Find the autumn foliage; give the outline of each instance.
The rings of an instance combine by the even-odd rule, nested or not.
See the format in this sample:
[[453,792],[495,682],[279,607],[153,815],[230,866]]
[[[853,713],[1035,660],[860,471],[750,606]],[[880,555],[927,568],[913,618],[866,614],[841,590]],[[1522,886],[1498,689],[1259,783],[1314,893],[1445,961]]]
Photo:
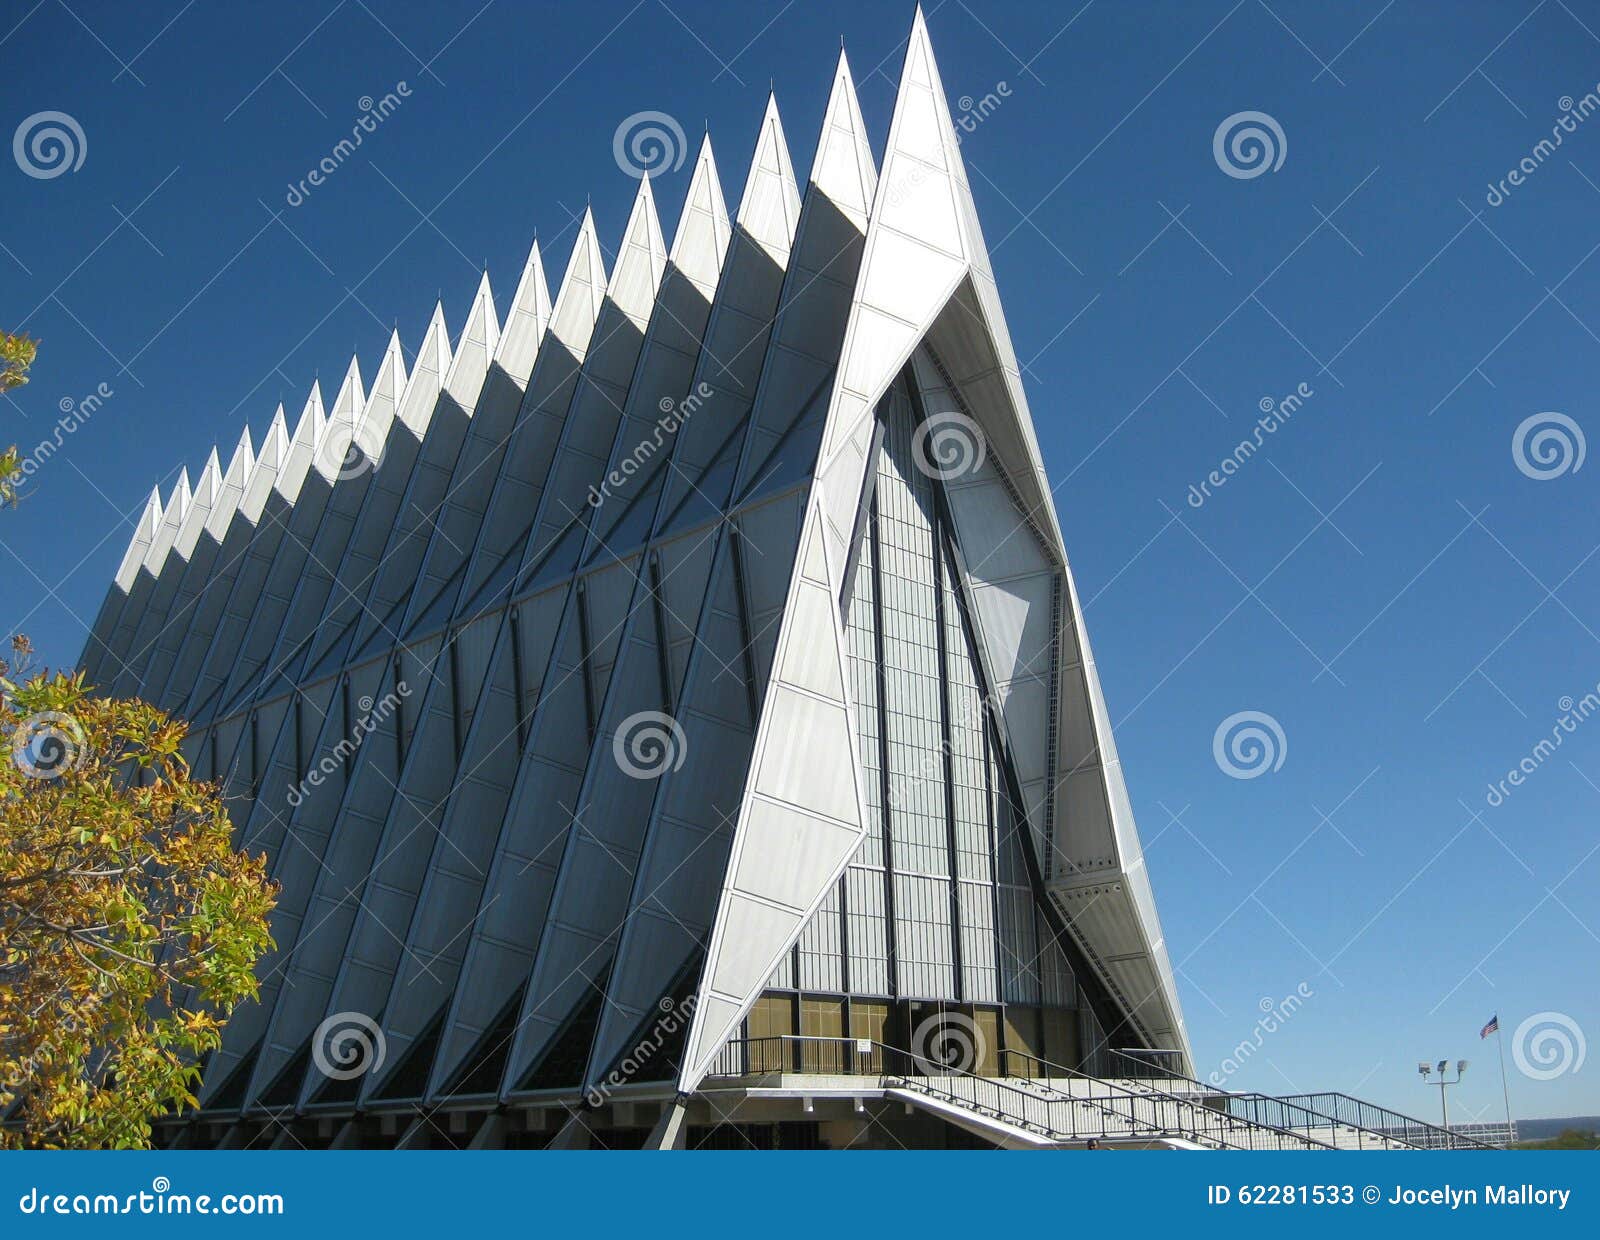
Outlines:
[[[216,785],[192,781],[178,749],[186,727],[143,702],[95,698],[77,674],[31,675],[0,665],[0,1146],[137,1147],[149,1144],[151,1119],[193,1104],[201,1059],[220,1044],[222,1024],[235,1005],[258,990],[253,967],[271,945],[267,918],[276,897],[262,858],[235,852],[228,814]],[[27,642],[17,639],[14,662],[27,663]]]

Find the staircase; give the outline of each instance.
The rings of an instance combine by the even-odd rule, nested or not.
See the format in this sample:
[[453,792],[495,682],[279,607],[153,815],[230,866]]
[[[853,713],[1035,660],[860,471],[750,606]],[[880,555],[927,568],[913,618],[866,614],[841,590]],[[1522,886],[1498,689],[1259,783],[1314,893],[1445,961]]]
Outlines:
[[979,1077],[963,1072],[937,1071],[926,1074],[886,1075],[881,1082],[887,1095],[912,1101],[933,1100],[941,1110],[952,1107],[1040,1138],[1039,1144],[1071,1146],[1093,1139],[1104,1144],[1161,1144],[1220,1149],[1331,1149],[1336,1147],[1306,1132],[1282,1128],[1211,1108],[1198,1097],[1170,1094],[1146,1088],[1130,1088],[1108,1081]]
[[1497,1147],[1454,1130],[1448,1130],[1343,1093],[1323,1092],[1278,1097],[1220,1090],[1171,1068],[1169,1058],[1107,1049],[1105,1055],[1118,1071],[1138,1074],[1131,1083],[1151,1083],[1164,1090],[1185,1090],[1206,1094],[1231,1113],[1292,1130],[1311,1132],[1339,1149],[1491,1149]]
[[1304,1101],[1222,1091],[1187,1077],[1102,1079],[1016,1052],[1002,1052],[1002,1076],[983,1076],[925,1061],[903,1050],[860,1039],[783,1036],[732,1041],[724,1047],[707,1080],[760,1080],[762,1093],[810,1096],[826,1081],[833,1088],[875,1093],[919,1108],[1008,1146],[1079,1147],[1091,1140],[1104,1145],[1159,1145],[1171,1148],[1327,1150],[1420,1148],[1399,1126],[1370,1126],[1380,1116],[1359,1114],[1349,1107],[1327,1113]]

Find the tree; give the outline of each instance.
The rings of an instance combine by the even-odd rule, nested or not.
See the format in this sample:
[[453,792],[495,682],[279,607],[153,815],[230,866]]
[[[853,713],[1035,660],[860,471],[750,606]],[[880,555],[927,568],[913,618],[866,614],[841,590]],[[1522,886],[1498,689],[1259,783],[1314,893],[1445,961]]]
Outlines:
[[[193,780],[179,749],[188,727],[144,702],[96,697],[78,674],[30,672],[32,650],[25,637],[12,638],[13,666],[0,659],[0,1147],[121,1147],[149,1145],[152,1118],[193,1104],[203,1056],[220,1045],[223,1023],[238,1002],[257,993],[254,966],[272,945],[267,922],[277,890],[266,878],[266,861],[234,850],[231,824],[218,787]],[[0,332],[0,392],[26,384],[37,343]],[[0,454],[0,504],[15,497],[10,485],[18,460],[14,449]]]
[[146,703],[95,697],[80,674],[25,674],[31,648],[24,638],[13,639],[18,669],[0,666],[0,942],[0,1147],[147,1147],[153,1118],[194,1104],[201,1058],[220,1045],[223,1023],[238,1002],[257,993],[254,965],[272,945],[267,924],[277,890],[267,879],[265,858],[234,851],[230,820],[217,786],[192,780],[179,748],[187,727]]
[[36,356],[38,342],[23,333],[0,332],[0,393],[28,383],[28,371]]
[[1600,1150],[1600,1135],[1594,1131],[1575,1128],[1562,1129],[1558,1136],[1542,1140],[1523,1141],[1514,1144],[1511,1148],[1527,1150]]
[[[0,332],[0,394],[28,383],[28,372],[37,354],[37,342],[25,334]],[[21,461],[14,446],[0,452],[0,506],[16,501],[15,475]]]

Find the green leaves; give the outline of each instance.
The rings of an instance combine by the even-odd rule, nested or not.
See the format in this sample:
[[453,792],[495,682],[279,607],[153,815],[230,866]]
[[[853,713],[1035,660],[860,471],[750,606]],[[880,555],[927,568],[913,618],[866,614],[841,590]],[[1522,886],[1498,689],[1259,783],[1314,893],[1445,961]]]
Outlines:
[[231,825],[216,786],[193,782],[177,750],[186,728],[143,702],[97,699],[76,675],[20,677],[0,669],[0,966],[0,1114],[20,1098],[15,1127],[0,1130],[0,1145],[119,1147],[148,1145],[151,1118],[196,1104],[197,1060],[219,1045],[226,1017],[240,1000],[256,993],[254,966],[271,944],[267,920],[276,892],[266,877],[265,860],[233,851]]
[[0,331],[0,391],[7,391],[25,384],[29,381],[28,371],[36,357],[38,342],[23,333],[14,334]]

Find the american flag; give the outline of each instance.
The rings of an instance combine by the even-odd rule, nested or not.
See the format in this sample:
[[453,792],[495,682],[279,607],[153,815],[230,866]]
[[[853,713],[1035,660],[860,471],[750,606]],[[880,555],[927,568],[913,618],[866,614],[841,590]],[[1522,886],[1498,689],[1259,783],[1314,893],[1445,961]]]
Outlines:
[[1492,1033],[1497,1033],[1499,1029],[1497,1013],[1485,1024],[1480,1032],[1480,1039],[1486,1038]]

